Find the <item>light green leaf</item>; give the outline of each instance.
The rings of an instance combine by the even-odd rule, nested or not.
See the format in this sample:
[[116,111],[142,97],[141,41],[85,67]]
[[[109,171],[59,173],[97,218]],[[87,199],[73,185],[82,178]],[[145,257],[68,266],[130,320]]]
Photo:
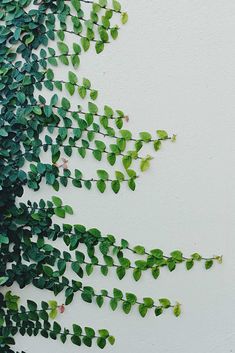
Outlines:
[[70,71],[69,71],[68,75],[69,81],[71,84],[76,84],[78,80],[76,74]]
[[124,14],[123,12],[121,18],[122,24],[126,24],[128,21],[128,15],[125,11]]
[[53,196],[52,195],[52,200],[55,206],[57,207],[61,207],[62,205],[62,201],[59,197]]
[[168,138],[168,133],[164,130],[157,130],[157,133],[160,139],[164,139],[163,140]]
[[63,55],[64,55],[68,54],[69,50],[68,46],[63,42],[58,42],[57,44],[58,48]]
[[108,180],[109,176],[109,174],[104,170],[97,170],[97,174],[100,179],[106,181],[104,180]]

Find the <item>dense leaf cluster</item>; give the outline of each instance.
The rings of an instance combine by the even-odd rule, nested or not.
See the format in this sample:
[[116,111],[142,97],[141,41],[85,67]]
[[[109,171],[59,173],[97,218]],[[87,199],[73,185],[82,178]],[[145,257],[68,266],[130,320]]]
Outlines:
[[[37,191],[44,182],[56,191],[71,184],[76,188],[84,187],[89,190],[95,185],[102,194],[108,186],[117,194],[123,184],[127,184],[131,190],[135,190],[137,178],[150,167],[152,157],[144,152],[146,144],[151,145],[153,150],[157,152],[166,140],[175,140],[175,136],[170,137],[165,130],[157,130],[155,135],[145,131],[135,137],[123,126],[130,118],[119,109],[114,109],[107,105],[101,108],[97,102],[98,92],[87,78],[81,78],[71,70],[79,68],[81,55],[93,46],[98,54],[118,36],[119,28],[114,22],[127,23],[128,17],[117,0],[113,0],[110,4],[105,0],[95,2],[88,0],[0,0],[0,166],[0,286],[10,287],[16,282],[20,288],[30,285],[38,289],[51,291],[53,295],[64,294],[65,305],[69,305],[75,296],[87,303],[96,303],[100,308],[106,300],[113,311],[120,307],[127,315],[135,306],[143,318],[152,309],[157,317],[166,309],[171,308],[175,316],[180,316],[180,303],[172,303],[168,298],[161,298],[156,301],[149,297],[139,300],[134,293],[124,293],[115,287],[110,293],[105,289],[98,291],[92,287],[83,285],[82,278],[91,275],[97,268],[104,277],[114,270],[120,281],[130,271],[135,281],[139,280],[144,272],[150,271],[154,279],[158,278],[161,268],[167,268],[172,271],[183,262],[189,271],[197,261],[204,261],[206,269],[210,268],[215,260],[221,261],[221,257],[203,258],[196,253],[187,258],[177,249],[167,256],[159,249],[146,250],[141,244],[131,248],[125,238],[119,242],[113,235],[103,235],[97,228],[87,229],[82,225],[64,223],[61,227],[53,221],[55,217],[64,218],[74,210],[55,195],[51,200],[29,201],[25,203],[19,201],[27,187]],[[63,344],[69,339],[76,345],[84,344],[90,348],[94,342],[102,349],[108,342],[113,345],[115,340],[105,328],[96,332],[90,327],[82,328],[74,323],[71,329],[63,328],[55,320],[56,316],[64,312],[64,304],[60,305],[54,300],[40,305],[29,299],[26,307],[19,305],[19,297],[9,291],[4,295],[0,294],[0,351],[14,353],[14,336],[18,333],[31,336],[41,334],[44,338],[60,339]],[[82,170],[72,168],[69,158],[76,154],[81,161],[89,154],[103,165],[90,177],[85,176]],[[57,80],[55,67],[63,64],[69,67],[67,79]],[[58,238],[62,239],[68,250],[62,251],[54,246]],[[67,97],[77,95],[79,103],[75,108]],[[74,275],[72,281],[66,277],[66,270],[71,268]],[[121,170],[112,170],[120,160]]]

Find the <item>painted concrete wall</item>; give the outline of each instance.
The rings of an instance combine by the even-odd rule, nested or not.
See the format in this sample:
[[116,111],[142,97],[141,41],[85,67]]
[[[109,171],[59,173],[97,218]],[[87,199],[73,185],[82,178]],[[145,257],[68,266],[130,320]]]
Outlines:
[[[139,181],[135,193],[124,188],[117,196],[110,192],[101,195],[96,191],[75,190],[69,189],[61,193],[65,203],[70,203],[77,212],[67,220],[73,223],[79,223],[99,228],[105,233],[115,234],[118,239],[127,238],[131,244],[145,244],[147,249],[159,247],[167,253],[175,249],[182,249],[186,255],[197,251],[207,256],[221,253],[224,257],[223,265],[218,265],[206,272],[200,264],[188,273],[181,265],[174,273],[164,272],[156,282],[146,272],[140,282],[135,283],[130,276],[119,282],[113,274],[107,278],[94,275],[84,280],[99,289],[118,287],[126,291],[135,291],[139,296],[166,297],[182,302],[182,316],[176,319],[170,312],[157,319],[151,313],[143,320],[136,311],[127,316],[120,311],[112,313],[106,305],[102,311],[95,306],[76,301],[68,308],[60,319],[61,324],[69,326],[75,321],[88,326],[108,328],[117,337],[116,346],[107,348],[106,352],[155,353],[226,353],[235,352],[235,266],[234,215],[235,191],[234,170],[235,134],[234,112],[235,108],[235,35],[235,1],[205,0],[146,0],[122,0],[123,5],[129,13],[129,23],[121,30],[119,39],[98,56],[91,51],[82,58],[81,75],[89,78],[100,93],[100,103],[123,109],[130,117],[129,128],[136,132],[146,130],[153,132],[159,128],[177,134],[177,143],[166,143],[161,151],[156,155],[151,168]],[[17,338],[17,349],[37,353],[55,351],[59,353],[100,352],[98,348],[75,347],[69,344],[65,345],[40,338]],[[26,288],[20,295],[36,300],[52,298],[50,294]],[[26,198],[54,195],[53,191],[43,186],[38,196],[27,191]],[[89,176],[99,165],[90,163],[91,159],[84,163]],[[74,159],[73,166],[84,169],[80,159]],[[67,78],[66,68],[59,73],[61,78]],[[74,105],[79,103],[73,98]]]

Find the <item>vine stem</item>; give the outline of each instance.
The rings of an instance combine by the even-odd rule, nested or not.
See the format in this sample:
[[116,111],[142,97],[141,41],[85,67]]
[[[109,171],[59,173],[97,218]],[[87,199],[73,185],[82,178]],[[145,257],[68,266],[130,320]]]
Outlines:
[[[77,179],[73,177],[70,176],[58,175],[58,177],[65,177],[72,180],[80,180],[84,182],[88,181],[93,182],[97,182],[103,179],[93,179],[95,178],[87,179]],[[105,182],[110,182],[115,181],[118,179],[106,179]],[[122,180],[122,182],[128,182],[129,180],[130,179],[126,179]],[[138,178],[138,176],[134,177],[137,178]]]
[[[64,30],[63,31],[63,32],[75,35],[81,37],[79,38],[83,38],[87,39],[87,37],[82,35],[79,33],[77,33],[71,30],[66,30],[68,29]],[[95,39],[89,39],[90,42],[93,42],[98,43],[103,42],[105,44],[110,44],[110,42],[109,41],[105,42],[101,41],[103,40],[98,40],[94,38]],[[54,30],[50,30],[56,33],[60,30],[57,29],[52,29]],[[47,33],[51,31],[46,31],[48,32],[44,32]]]
[[[111,11],[117,13],[122,14],[122,11],[113,9],[114,8],[110,8],[106,6],[101,6],[99,7],[105,10]],[[81,0],[79,1],[84,3],[93,5],[95,2],[91,0]],[[63,0],[66,2],[71,2],[71,0]]]
[[[169,137],[165,138],[157,138],[156,140],[152,139],[145,141],[141,139],[132,138],[127,141],[140,142],[138,141],[145,143],[149,143],[157,141],[172,140],[172,137]],[[82,131],[92,132],[100,134],[104,137],[108,137],[118,139],[123,138],[120,136],[115,136],[117,135],[110,136],[109,134],[101,132],[102,131],[88,130],[90,129],[85,129]],[[71,129],[71,130],[78,129],[75,127],[68,127],[57,125],[44,125],[44,127],[62,128]]]
[[[105,116],[105,117],[111,120],[116,120],[122,118],[120,119],[125,119],[125,116],[121,117],[107,117],[107,116],[96,113],[92,114],[94,116],[101,117]],[[74,111],[67,109],[69,110],[65,110],[68,111],[70,113],[76,113],[84,115],[89,114],[90,114],[90,113],[82,111],[83,110]],[[62,109],[60,108],[64,109],[63,108],[55,105],[54,107],[57,109]]]
[[[61,331],[55,334],[59,335],[63,334],[67,336],[74,336],[74,334],[73,334],[67,329],[64,330],[66,331]],[[21,328],[25,327],[19,324],[16,325],[18,326],[11,325],[6,326],[2,326],[2,328]],[[50,329],[40,328],[40,330],[45,330],[45,331],[54,333],[54,331]],[[87,337],[86,335],[82,334],[80,334],[79,337]],[[93,340],[95,338],[97,339],[101,336],[95,336],[97,335],[93,336]],[[22,320],[23,322],[26,320]]]
[[[65,13],[66,17],[74,17],[78,18],[79,21],[87,22],[90,20],[83,17],[79,17],[70,13]],[[93,22],[92,20],[92,23],[98,27],[104,28],[106,30],[111,30],[112,28],[113,27],[109,27],[107,28],[97,22]],[[53,12],[49,13],[45,13],[45,15],[49,15],[51,14],[56,15],[60,15],[62,14],[63,16],[63,12]],[[116,28],[119,29],[121,28]]]
[[[116,299],[116,298],[108,294],[102,295],[104,294],[98,294],[94,292],[91,293],[92,297],[96,297],[96,298],[100,296],[105,297],[111,300],[112,299]],[[163,309],[174,308],[174,305],[171,305],[167,308],[162,307],[164,306],[158,305],[157,305],[154,303],[151,308],[157,308],[161,307]],[[73,290],[73,294],[74,292],[74,291],[73,287],[68,284],[67,285],[63,285],[63,286]],[[83,288],[79,288],[76,290],[82,293],[86,292]],[[136,300],[135,304],[140,305],[144,304],[143,302],[137,301]],[[128,301],[122,298],[118,301],[124,302]],[[39,279],[43,277],[41,276],[37,277],[33,278],[35,279]],[[62,282],[58,281],[59,282],[55,282],[55,284],[57,283],[62,284]],[[51,289],[50,287],[49,290],[53,291],[52,287]]]
[[[43,82],[48,81],[54,83],[59,82],[63,84],[65,84],[70,83],[70,82],[62,80],[57,80],[59,81],[52,79],[54,80],[50,80],[45,78],[44,79],[39,81],[39,82]],[[83,87],[83,86],[76,83],[73,83],[72,85],[77,87],[79,88]],[[86,90],[90,91],[94,91],[90,88],[86,88]],[[55,56],[50,56],[53,57],[59,57],[59,55]],[[63,56],[62,54],[61,56]],[[68,56],[67,54],[66,56]]]
[[[69,147],[73,148],[78,149],[84,146],[80,146],[74,145],[75,146],[66,145],[62,145],[64,144],[58,146],[63,147]],[[98,150],[90,147],[83,147],[87,150],[93,151],[93,152]],[[42,144],[41,147],[52,146],[57,144]],[[99,152],[107,154],[112,153],[105,150]],[[118,156],[123,156],[121,157],[129,156],[122,153],[119,153]],[[141,160],[144,158],[138,156],[138,157],[134,158],[136,159]]]

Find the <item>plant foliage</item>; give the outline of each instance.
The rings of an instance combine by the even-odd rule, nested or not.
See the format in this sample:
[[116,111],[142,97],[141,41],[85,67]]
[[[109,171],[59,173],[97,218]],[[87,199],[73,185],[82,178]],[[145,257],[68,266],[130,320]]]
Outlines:
[[[120,110],[106,105],[101,108],[97,102],[98,92],[88,78],[81,78],[77,73],[82,55],[90,49],[99,54],[118,37],[120,27],[116,23],[126,24],[129,15],[121,10],[121,4],[116,0],[109,3],[105,0],[90,1],[86,0],[0,0],[0,99],[1,103],[0,126],[0,287],[10,287],[17,283],[20,289],[30,285],[40,290],[48,290],[55,296],[62,292],[64,296],[64,304],[59,304],[54,300],[38,303],[28,299],[26,306],[19,305],[20,298],[9,290],[0,295],[0,347],[2,352],[14,353],[15,335],[40,335],[46,338],[59,339],[64,343],[69,340],[76,345],[84,344],[89,347],[96,343],[102,349],[108,343],[113,345],[116,339],[105,329],[82,328],[75,322],[70,329],[62,327],[55,320],[76,297],[87,303],[93,303],[100,307],[107,301],[112,311],[118,308],[127,314],[136,306],[142,318],[151,310],[157,317],[170,308],[176,317],[180,315],[180,304],[165,298],[154,299],[147,297],[140,299],[133,293],[124,293],[116,287],[110,292],[83,285],[82,278],[91,275],[94,269],[98,269],[101,275],[107,276],[112,269],[120,281],[130,271],[134,280],[139,281],[144,272],[150,271],[154,279],[158,278],[163,267],[172,272],[177,266],[184,265],[188,271],[198,262],[204,262],[206,270],[210,268],[215,260],[221,261],[221,257],[204,258],[196,253],[186,258],[179,249],[166,256],[160,249],[147,250],[141,244],[131,247],[126,239],[118,240],[112,235],[104,235],[97,228],[87,229],[84,225],[56,224],[55,217],[63,219],[73,214],[73,209],[57,196],[53,196],[51,200],[29,201],[25,203],[20,200],[26,188],[37,191],[44,182],[56,192],[71,185],[75,188],[96,188],[103,194],[109,187],[116,195],[125,184],[134,192],[137,180],[149,167],[153,157],[144,153],[146,145],[151,145],[153,152],[158,152],[164,143],[175,138],[163,130],[157,130],[155,134],[144,131],[135,136],[124,126],[129,120],[128,116]],[[90,154],[101,164],[92,177],[85,176],[81,169],[72,168],[69,158],[75,154],[81,163]],[[56,77],[56,67],[62,67],[67,76],[62,81]],[[56,247],[56,240],[61,238],[68,250],[62,251]],[[73,107],[68,96],[76,96],[79,104]],[[73,280],[67,279],[66,272],[69,268],[73,271]],[[117,171],[116,164],[120,166]]]

